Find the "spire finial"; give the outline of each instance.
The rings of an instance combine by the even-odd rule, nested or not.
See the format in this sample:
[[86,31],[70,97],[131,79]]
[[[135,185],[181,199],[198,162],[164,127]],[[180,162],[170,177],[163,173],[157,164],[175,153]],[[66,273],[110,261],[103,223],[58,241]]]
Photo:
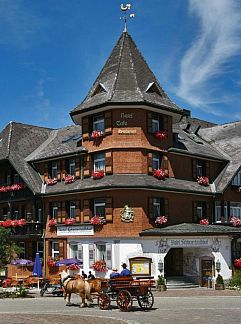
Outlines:
[[124,32],[127,32],[127,20],[129,17],[132,18],[135,16],[135,15],[136,14],[132,13],[128,15],[127,16],[127,11],[131,9],[131,4],[125,4],[127,5],[121,4],[121,6],[120,7],[124,14],[120,19],[123,19],[124,21]]

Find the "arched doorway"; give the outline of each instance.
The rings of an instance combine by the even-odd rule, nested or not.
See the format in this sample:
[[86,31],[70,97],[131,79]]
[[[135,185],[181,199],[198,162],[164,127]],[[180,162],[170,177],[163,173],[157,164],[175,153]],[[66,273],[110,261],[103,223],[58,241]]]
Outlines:
[[183,276],[183,249],[181,248],[174,248],[170,249],[165,258],[164,261],[165,276]]

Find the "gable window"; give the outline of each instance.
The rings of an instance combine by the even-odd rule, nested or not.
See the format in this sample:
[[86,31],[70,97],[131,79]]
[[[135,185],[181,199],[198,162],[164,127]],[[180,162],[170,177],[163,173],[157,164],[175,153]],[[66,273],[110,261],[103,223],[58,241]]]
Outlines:
[[94,216],[98,216],[103,217],[105,218],[106,214],[106,202],[105,198],[97,198],[95,199],[94,200]]
[[76,205],[74,201],[71,201],[69,207],[70,208],[69,211],[70,218],[75,218],[76,214]]
[[239,170],[237,174],[235,176],[232,181],[232,185],[237,186],[241,186],[241,170]]
[[97,171],[101,171],[99,170],[105,171],[105,154],[103,153],[96,153],[98,154],[94,154],[94,169],[95,173]]
[[153,170],[161,169],[160,168],[160,155],[158,154],[153,154],[152,157],[152,166]]
[[57,178],[57,162],[56,161],[52,161],[51,166],[51,176],[52,180],[53,178]]
[[105,128],[104,121],[104,115],[102,114],[94,116],[93,117],[93,131],[96,130],[100,131],[100,132],[104,133]]
[[70,159],[69,162],[69,167],[68,174],[74,176],[75,174],[75,160],[74,159]]

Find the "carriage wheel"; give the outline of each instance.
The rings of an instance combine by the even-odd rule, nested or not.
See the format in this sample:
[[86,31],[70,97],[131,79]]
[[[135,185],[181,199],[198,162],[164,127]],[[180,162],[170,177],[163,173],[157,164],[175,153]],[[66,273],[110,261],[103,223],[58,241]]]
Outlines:
[[106,293],[100,293],[98,297],[97,304],[98,302],[99,307],[101,310],[105,310],[109,309],[109,308],[111,301],[109,297]]
[[132,306],[133,300],[132,302],[132,297],[129,291],[125,290],[120,290],[117,295],[117,297],[116,301],[118,306],[121,311],[130,311],[130,310]]
[[142,309],[147,309],[145,310],[151,309],[154,303],[154,298],[152,293],[149,289],[146,294],[137,296],[137,300],[139,305]]

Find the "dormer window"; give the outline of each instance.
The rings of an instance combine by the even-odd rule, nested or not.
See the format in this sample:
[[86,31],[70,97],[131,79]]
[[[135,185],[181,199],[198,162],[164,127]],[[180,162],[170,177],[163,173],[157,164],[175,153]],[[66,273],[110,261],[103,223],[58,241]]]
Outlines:
[[161,96],[161,93],[157,85],[153,82],[151,83],[149,83],[148,87],[147,85],[146,93],[155,93]]
[[239,170],[237,174],[235,176],[232,181],[232,185],[235,186],[241,186],[241,170]]
[[94,96],[100,93],[107,92],[107,90],[103,84],[101,83],[99,83],[96,87],[92,95],[93,96]]
[[102,114],[94,116],[93,117],[93,131],[99,131],[103,133],[104,133],[105,129],[104,120],[104,115]]

